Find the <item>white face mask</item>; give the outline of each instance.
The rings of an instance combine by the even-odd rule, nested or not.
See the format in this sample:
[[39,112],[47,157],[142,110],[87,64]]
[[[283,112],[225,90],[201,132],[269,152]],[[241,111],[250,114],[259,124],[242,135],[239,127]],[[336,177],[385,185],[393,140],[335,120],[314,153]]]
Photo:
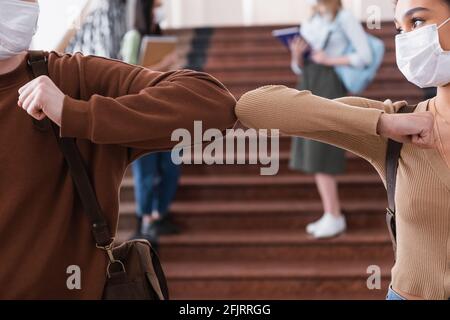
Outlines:
[[312,6],[316,6],[318,4],[318,0],[308,0],[306,1],[308,5]]
[[154,23],[157,24],[161,24],[165,19],[165,11],[163,6],[160,6],[154,9]]
[[450,21],[450,17],[438,27],[436,24],[425,26],[413,31],[396,36],[396,56],[398,68],[410,82],[422,88],[443,86],[450,83],[450,51],[444,51],[440,45],[438,29]]
[[35,3],[18,0],[0,0],[0,60],[6,59],[18,54],[29,49],[33,37],[36,31],[39,14],[39,7],[38,3]]

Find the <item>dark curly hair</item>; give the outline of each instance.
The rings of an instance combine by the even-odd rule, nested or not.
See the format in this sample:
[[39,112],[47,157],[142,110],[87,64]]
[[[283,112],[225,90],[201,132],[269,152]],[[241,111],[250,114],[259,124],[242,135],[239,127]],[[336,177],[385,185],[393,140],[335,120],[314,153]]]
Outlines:
[[137,0],[134,10],[134,28],[142,35],[161,35],[162,33],[159,25],[154,23],[153,10],[155,4],[155,0]]
[[[444,1],[450,8],[450,0],[441,0]],[[397,4],[398,0],[394,0],[394,3]]]

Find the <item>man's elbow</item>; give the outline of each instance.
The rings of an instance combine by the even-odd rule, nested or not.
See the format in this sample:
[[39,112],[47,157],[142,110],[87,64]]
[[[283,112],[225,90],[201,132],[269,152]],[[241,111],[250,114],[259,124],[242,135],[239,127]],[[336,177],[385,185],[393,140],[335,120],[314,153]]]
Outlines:
[[[204,98],[211,107],[213,112],[214,120],[211,127],[223,130],[233,127],[237,120],[235,112],[236,103],[236,99],[222,83],[211,75],[204,73],[197,73],[195,77],[206,85]],[[208,111],[211,112],[210,107]]]
[[217,115],[218,119],[221,119],[221,127],[218,129],[224,130],[233,127],[237,121],[237,117],[235,111],[237,101],[233,95],[225,88],[219,90],[217,99],[219,101],[217,109]]

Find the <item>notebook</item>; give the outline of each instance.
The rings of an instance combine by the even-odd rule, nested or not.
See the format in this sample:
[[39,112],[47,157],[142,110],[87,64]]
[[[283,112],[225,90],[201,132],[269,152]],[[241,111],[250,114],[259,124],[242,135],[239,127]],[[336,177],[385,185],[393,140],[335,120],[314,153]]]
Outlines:
[[298,27],[290,27],[292,28],[288,28],[273,30],[272,33],[273,36],[279,39],[279,41],[289,48],[289,43],[296,37],[300,37],[300,28]]
[[177,46],[177,37],[173,36],[145,36],[142,41],[140,56],[140,65],[147,67],[154,65],[162,61],[167,55],[172,53],[176,50]]

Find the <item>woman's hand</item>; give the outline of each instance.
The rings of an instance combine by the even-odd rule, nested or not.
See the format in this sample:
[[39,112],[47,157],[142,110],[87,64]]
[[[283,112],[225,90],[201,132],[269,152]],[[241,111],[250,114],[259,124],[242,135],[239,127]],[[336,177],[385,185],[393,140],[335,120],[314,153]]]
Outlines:
[[301,38],[297,36],[289,43],[289,47],[291,51],[292,59],[294,61],[301,64],[302,60],[303,60],[303,56],[308,49],[308,45],[306,41]]
[[318,64],[328,66],[333,66],[350,65],[350,60],[347,56],[333,57],[328,56],[324,51],[314,51],[311,57],[312,61]]
[[428,111],[424,112],[420,112],[407,114],[382,114],[378,122],[377,131],[379,135],[403,143],[411,143],[422,148],[435,148],[434,121],[434,117],[432,113]]
[[318,51],[314,51],[311,56],[312,61],[317,64],[328,66],[331,66],[330,58],[328,56],[324,51],[320,50]]
[[43,120],[47,115],[52,121],[61,126],[62,110],[65,96],[49,77],[45,76],[41,76],[31,81],[19,89],[19,93],[18,106],[24,109],[29,115],[38,120]]

